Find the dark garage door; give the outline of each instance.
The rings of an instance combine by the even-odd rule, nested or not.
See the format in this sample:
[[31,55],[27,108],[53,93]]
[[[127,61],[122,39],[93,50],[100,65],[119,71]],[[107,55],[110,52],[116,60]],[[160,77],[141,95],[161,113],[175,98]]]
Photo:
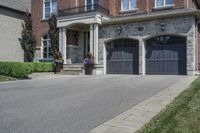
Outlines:
[[130,39],[118,39],[107,44],[107,73],[110,74],[138,74],[139,72],[139,50],[138,41],[137,41]]
[[186,40],[184,37],[172,36],[161,36],[148,40],[146,43],[146,74],[154,74],[173,75],[185,75],[186,73]]

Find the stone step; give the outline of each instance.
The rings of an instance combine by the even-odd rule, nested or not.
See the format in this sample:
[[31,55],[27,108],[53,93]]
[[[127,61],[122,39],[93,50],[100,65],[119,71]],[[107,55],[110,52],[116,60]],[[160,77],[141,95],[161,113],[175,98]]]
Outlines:
[[83,73],[83,69],[84,65],[82,64],[65,64],[63,67],[63,69],[62,74],[71,75],[82,75]]

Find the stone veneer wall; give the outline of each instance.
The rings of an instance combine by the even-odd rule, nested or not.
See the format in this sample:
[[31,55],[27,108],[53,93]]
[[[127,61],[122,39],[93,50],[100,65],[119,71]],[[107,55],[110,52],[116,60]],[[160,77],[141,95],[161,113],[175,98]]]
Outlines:
[[[195,46],[196,42],[195,33],[195,18],[191,16],[187,16],[189,17],[168,18],[164,19],[160,19],[142,22],[125,23],[121,24],[107,25],[101,26],[99,29],[99,60],[100,64],[103,64],[104,57],[103,54],[104,48],[104,44],[112,40],[120,38],[131,38],[139,40],[139,73],[141,74],[145,74],[145,40],[152,37],[160,35],[164,35],[168,34],[173,35],[178,35],[185,36],[187,39],[187,74],[190,75],[194,75],[195,73]],[[122,28],[122,32],[119,36],[116,31],[117,30],[120,25]],[[141,31],[138,30],[139,26],[145,28]],[[161,30],[162,26],[160,24],[162,23],[166,24],[163,27],[164,30]]]

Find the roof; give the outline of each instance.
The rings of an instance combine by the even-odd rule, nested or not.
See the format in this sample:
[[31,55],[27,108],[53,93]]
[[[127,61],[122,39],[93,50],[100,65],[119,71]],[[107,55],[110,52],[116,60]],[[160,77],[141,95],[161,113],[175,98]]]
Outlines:
[[27,8],[30,12],[31,10],[31,0],[0,0],[0,6],[6,7],[12,9],[17,10],[23,12],[25,12]]

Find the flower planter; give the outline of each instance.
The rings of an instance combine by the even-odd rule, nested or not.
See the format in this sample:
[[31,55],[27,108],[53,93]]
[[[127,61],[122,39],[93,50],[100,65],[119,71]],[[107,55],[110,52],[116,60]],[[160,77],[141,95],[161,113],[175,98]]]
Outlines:
[[91,64],[89,65],[85,65],[85,75],[92,75],[93,70],[94,66],[95,65]]
[[84,61],[85,71],[85,75],[92,75],[92,74],[94,67],[94,58],[90,52],[89,53],[88,52]]
[[55,74],[59,72],[61,72],[61,71],[63,68],[63,61],[56,61],[54,62],[55,66]]

